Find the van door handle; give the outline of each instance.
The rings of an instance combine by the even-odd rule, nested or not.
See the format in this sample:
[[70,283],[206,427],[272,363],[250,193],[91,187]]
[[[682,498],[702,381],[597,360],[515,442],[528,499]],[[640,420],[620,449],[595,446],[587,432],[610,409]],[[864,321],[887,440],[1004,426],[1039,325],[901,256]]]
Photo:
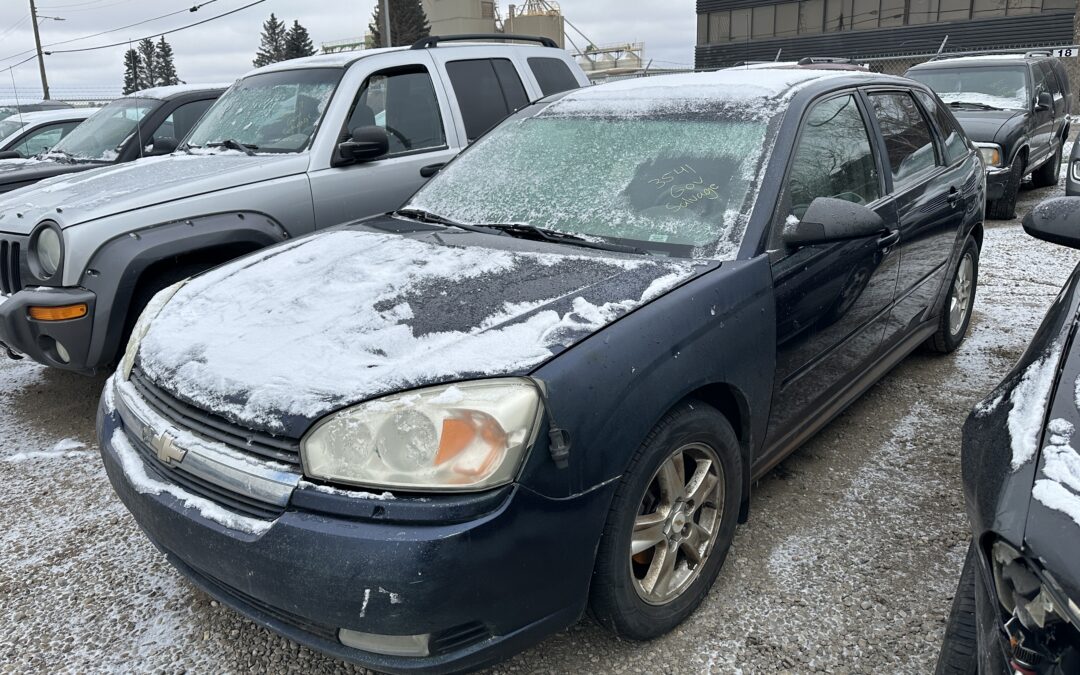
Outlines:
[[956,207],[960,199],[960,193],[955,186],[950,187],[946,200],[951,207]]
[[420,169],[420,175],[425,178],[430,178],[437,174],[441,169],[445,167],[446,163],[439,163],[435,164],[429,165]]
[[888,249],[897,243],[900,239],[900,230],[893,230],[879,238],[877,242],[879,248],[884,249]]

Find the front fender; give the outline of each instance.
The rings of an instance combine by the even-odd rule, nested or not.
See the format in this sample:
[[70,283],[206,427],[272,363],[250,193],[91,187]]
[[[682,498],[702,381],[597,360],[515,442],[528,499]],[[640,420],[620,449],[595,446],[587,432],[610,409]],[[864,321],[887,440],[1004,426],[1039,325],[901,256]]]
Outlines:
[[546,383],[554,419],[572,434],[570,469],[563,471],[554,470],[545,445],[532,455],[523,476],[524,483],[545,494],[579,493],[621,476],[644,438],[670,408],[700,388],[721,383],[737,391],[746,407],[744,436],[747,440],[746,477],[765,433],[775,366],[775,306],[767,255],[747,261],[724,262],[718,269],[707,272],[614,323],[539,368],[534,375]]
[[105,242],[91,255],[82,275],[81,286],[94,292],[97,299],[92,336],[87,358],[89,367],[101,367],[118,351],[131,303],[141,276],[152,264],[204,251],[227,249],[252,250],[283,241],[289,236],[281,225],[269,216],[254,212],[229,212],[158,224],[133,233],[119,235]]

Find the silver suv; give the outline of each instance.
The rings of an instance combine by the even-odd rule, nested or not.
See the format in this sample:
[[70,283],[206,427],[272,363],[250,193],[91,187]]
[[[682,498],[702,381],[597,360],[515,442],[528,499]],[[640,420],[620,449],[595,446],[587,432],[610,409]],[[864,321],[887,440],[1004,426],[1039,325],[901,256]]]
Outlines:
[[548,39],[501,35],[540,44],[523,44],[469,43],[442,46],[453,38],[427,38],[410,47],[301,58],[257,69],[238,81],[211,107],[174,154],[42,181],[33,187],[8,193],[0,202],[0,346],[16,359],[25,355],[47,365],[89,373],[113,364],[141,309],[157,291],[181,279],[270,244],[353,219],[395,209],[470,142],[515,111],[540,98],[587,84],[587,77],[569,56]]

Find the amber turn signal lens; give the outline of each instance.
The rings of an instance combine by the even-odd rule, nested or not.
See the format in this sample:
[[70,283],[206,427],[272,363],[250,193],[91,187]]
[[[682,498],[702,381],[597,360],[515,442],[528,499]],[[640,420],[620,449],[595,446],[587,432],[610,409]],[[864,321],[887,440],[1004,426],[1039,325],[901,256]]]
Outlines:
[[80,318],[86,316],[88,312],[88,306],[84,303],[71,305],[54,307],[42,307],[32,306],[28,308],[28,314],[31,319],[39,321],[60,321]]

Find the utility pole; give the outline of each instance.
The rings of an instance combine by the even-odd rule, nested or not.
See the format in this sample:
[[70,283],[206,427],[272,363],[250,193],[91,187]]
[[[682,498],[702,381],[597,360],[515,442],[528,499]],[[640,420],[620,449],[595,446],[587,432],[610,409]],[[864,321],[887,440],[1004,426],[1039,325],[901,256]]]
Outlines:
[[38,18],[35,4],[35,0],[30,0],[31,16],[39,66],[44,100],[49,100],[50,96],[39,32],[38,22]]
[[387,48],[391,47],[392,43],[390,29],[390,17],[389,0],[380,0],[382,4],[381,10],[383,22],[383,46]]

